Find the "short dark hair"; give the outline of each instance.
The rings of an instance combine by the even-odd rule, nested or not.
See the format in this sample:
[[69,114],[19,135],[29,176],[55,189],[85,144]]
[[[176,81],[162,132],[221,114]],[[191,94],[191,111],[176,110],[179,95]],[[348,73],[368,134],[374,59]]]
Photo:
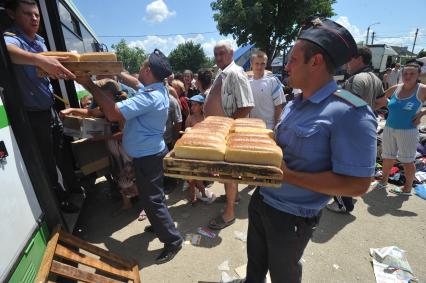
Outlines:
[[4,8],[9,10],[16,11],[20,4],[37,5],[37,2],[34,0],[6,0]]
[[372,55],[371,51],[368,47],[364,46],[357,48],[357,54],[356,58],[360,57],[361,55],[363,63],[366,65],[370,65],[372,57]]
[[327,70],[329,74],[333,75],[335,73],[336,67],[334,63],[331,58],[325,50],[318,45],[310,41],[305,40],[301,40],[303,41],[301,48],[303,50],[304,54],[304,63],[307,63],[313,56],[317,54],[321,54],[323,56],[326,67]]
[[421,68],[423,65],[423,63],[415,60],[408,60],[403,69],[408,67],[417,68],[419,73],[421,73]]
[[197,78],[203,88],[204,89],[208,89],[208,87],[210,87],[212,83],[213,73],[210,69],[200,69],[198,72],[198,78]]

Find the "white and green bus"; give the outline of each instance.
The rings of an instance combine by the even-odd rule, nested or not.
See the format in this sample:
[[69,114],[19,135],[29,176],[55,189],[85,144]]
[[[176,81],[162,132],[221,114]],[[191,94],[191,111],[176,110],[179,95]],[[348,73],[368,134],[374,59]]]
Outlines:
[[[20,82],[16,79],[4,41],[3,36],[0,41],[0,195],[0,282],[33,282],[37,273],[50,233],[55,226],[59,224],[71,233],[77,217],[63,216],[48,186],[47,175],[43,168],[39,152],[32,140],[30,127],[26,116],[18,86]],[[76,51],[80,53],[102,51],[104,45],[100,44],[93,31],[71,0],[37,0],[42,20],[39,34],[44,37],[49,50],[55,51]],[[60,96],[69,103],[71,107],[79,107],[77,90],[73,81],[52,81],[54,93]],[[4,8],[4,0],[0,0],[0,29],[2,33],[10,24]],[[56,104],[58,111],[65,106],[58,100]]]

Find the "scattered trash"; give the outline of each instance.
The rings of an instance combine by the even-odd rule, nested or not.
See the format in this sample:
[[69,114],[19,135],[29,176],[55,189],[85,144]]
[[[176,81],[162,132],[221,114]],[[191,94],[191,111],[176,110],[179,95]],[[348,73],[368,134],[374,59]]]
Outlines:
[[221,276],[221,281],[219,282],[223,283],[227,283],[232,281],[238,278],[234,278],[230,276],[224,271],[222,271]]
[[339,265],[335,264],[333,264],[333,268],[337,270],[339,269]]
[[201,235],[205,236],[209,238],[214,238],[216,237],[216,233],[215,233],[208,228],[206,227],[200,227],[197,229],[197,233]]
[[191,233],[192,234],[186,234],[185,239],[185,244],[191,244],[195,246],[199,246],[201,241],[201,237],[200,235]]
[[235,238],[240,240],[244,242],[248,241],[247,240],[247,234],[243,232],[238,231],[234,231]]
[[238,267],[234,269],[236,273],[239,277],[240,278],[245,278],[246,276],[247,263],[243,265]]
[[226,260],[218,266],[218,269],[221,271],[228,271],[230,270],[229,266],[229,262],[230,261]]
[[420,197],[424,199],[426,199],[426,185],[424,184],[420,184],[422,185],[417,185],[414,189],[415,194]]
[[417,282],[417,279],[416,279],[405,255],[405,251],[395,246],[389,246],[391,247],[377,248],[370,248],[370,254],[373,258],[373,266],[376,279],[376,282],[379,283],[407,282]]

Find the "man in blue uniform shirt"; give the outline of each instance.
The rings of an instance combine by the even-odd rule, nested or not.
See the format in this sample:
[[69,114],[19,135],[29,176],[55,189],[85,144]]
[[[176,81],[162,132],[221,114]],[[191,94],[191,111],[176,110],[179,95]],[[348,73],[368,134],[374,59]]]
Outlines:
[[247,250],[248,257],[247,276],[244,283],[263,282],[268,269],[273,282],[301,282],[302,268],[299,261],[319,219],[321,211],[333,195],[359,196],[367,191],[373,175],[376,155],[376,121],[373,113],[364,101],[348,92],[339,90],[333,79],[334,69],[349,61],[356,53],[356,45],[351,35],[345,28],[330,20],[315,18],[302,28],[301,32],[290,54],[288,63],[285,68],[289,76],[289,85],[294,88],[299,88],[304,92],[286,106],[276,128],[276,141],[284,152],[282,189],[260,187],[254,192],[249,207],[249,220]]
[[116,103],[109,97],[103,94],[102,90],[93,83],[89,77],[81,77],[76,80],[93,94],[94,99],[103,110],[109,121],[126,121],[123,133],[123,145],[125,150],[133,159],[137,185],[140,191],[140,198],[143,207],[151,224],[151,230],[157,234],[164,247],[162,252],[155,261],[159,264],[171,260],[181,248],[183,240],[175,226],[165,203],[162,161],[168,150],[163,139],[163,135],[168,113],[169,101],[168,92],[162,80],[171,74],[171,68],[167,59],[157,48],[142,65],[139,74],[139,80],[143,85],[134,96],[123,101]]

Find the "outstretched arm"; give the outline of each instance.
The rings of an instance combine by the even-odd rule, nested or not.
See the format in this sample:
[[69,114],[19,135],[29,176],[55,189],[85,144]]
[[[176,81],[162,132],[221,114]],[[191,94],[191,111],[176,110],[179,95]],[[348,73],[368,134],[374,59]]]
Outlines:
[[49,76],[55,79],[75,79],[75,75],[72,73],[61,64],[60,61],[66,59],[66,57],[49,56],[45,56],[35,53],[28,52],[12,44],[7,44],[7,48],[12,61],[15,64],[21,64],[37,66],[47,72]]

